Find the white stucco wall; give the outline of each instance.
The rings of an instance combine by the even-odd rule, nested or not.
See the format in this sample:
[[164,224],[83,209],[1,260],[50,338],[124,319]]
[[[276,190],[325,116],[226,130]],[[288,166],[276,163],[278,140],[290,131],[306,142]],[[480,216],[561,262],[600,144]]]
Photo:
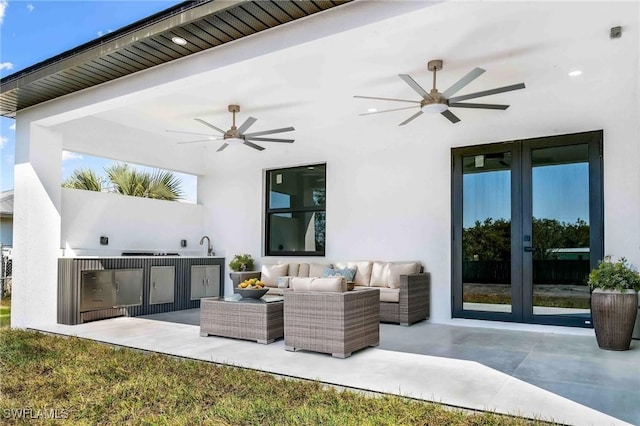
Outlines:
[[[65,256],[84,255],[120,255],[122,251],[129,250],[189,253],[203,255],[207,252],[198,243],[203,234],[203,209],[200,205],[127,196],[116,194],[62,188],[62,199],[61,246]],[[108,236],[109,244],[105,246],[100,244],[100,236]],[[187,247],[183,248],[179,245],[182,239],[187,239]]]
[[[100,234],[107,233],[111,241],[169,250],[183,238],[200,237],[196,222],[200,220],[201,231],[210,235],[218,252],[253,254],[262,263],[277,262],[278,258],[263,258],[264,169],[323,162],[327,164],[327,256],[322,261],[371,259],[388,260],[420,260],[432,275],[432,322],[449,322],[451,317],[451,147],[464,146],[603,129],[604,137],[605,253],[624,256],[640,266],[640,141],[638,4],[627,3],[614,8],[602,3],[581,7],[580,19],[598,35],[589,48],[588,63],[577,63],[586,70],[579,85],[554,63],[579,48],[567,23],[576,17],[571,5],[547,3],[539,9],[527,10],[529,19],[522,21],[521,4],[507,8],[504,4],[455,2],[409,16],[392,17],[378,26],[347,25],[345,19],[310,19],[269,32],[40,105],[19,114],[17,131],[14,246],[19,255],[15,263],[13,323],[18,326],[55,319],[55,261],[62,246],[93,249]],[[280,81],[286,90],[268,93],[294,105],[314,105],[313,109],[292,110],[269,122],[270,127],[296,125],[294,145],[264,144],[269,148],[261,153],[242,146],[217,153],[214,146],[176,145],[165,137],[126,127],[127,114],[117,114],[117,110],[149,98],[164,107],[158,112],[168,114],[172,99],[206,81],[219,103],[236,102],[241,95],[229,89],[230,84],[253,87],[246,99],[262,98],[262,81]],[[410,114],[358,117],[363,107],[351,98],[354,94],[390,96],[404,88],[406,98],[411,92],[395,75],[399,70],[415,74],[424,57],[406,59],[395,47],[417,43],[425,31],[449,30],[453,19],[459,29],[473,24],[482,8],[492,9],[486,15],[501,23],[476,34],[453,36],[423,55],[455,55],[459,65],[451,74],[459,77],[484,60],[495,67],[488,71],[502,84],[516,84],[527,71],[527,89],[502,95],[512,106],[508,111],[459,112],[464,121],[455,125],[439,116],[424,116],[403,128],[396,125]],[[60,159],[61,149],[65,149],[198,174],[198,202],[202,205],[175,211],[138,206],[135,201],[96,194],[74,194],[59,191]],[[349,69],[349,53],[356,49],[368,52],[367,64],[385,69],[365,83]],[[612,42],[597,32],[635,15],[635,24],[625,27],[622,39]],[[531,59],[501,75],[501,58],[529,54]],[[359,2],[351,9],[360,13],[336,16],[364,19],[366,8],[384,8],[385,2]],[[512,37],[529,37],[536,42],[518,49],[503,48],[506,31]],[[315,75],[295,73],[296,65],[307,60],[317,65]],[[85,205],[87,198],[101,207],[99,222]],[[608,67],[589,75],[590,65],[605,61]],[[382,62],[377,57],[395,51],[397,58]],[[442,89],[455,81],[443,71]],[[158,222],[148,222],[149,213],[158,214]],[[139,117],[130,118],[130,126],[140,125]],[[195,113],[185,111],[183,120],[190,120]],[[135,221],[138,234],[127,232]],[[259,70],[260,78],[253,77],[252,70]]]
[[28,120],[21,120],[22,114],[18,114],[16,122],[16,164],[14,174],[14,233],[13,250],[12,327],[25,327],[35,321],[56,322],[57,285],[57,258],[59,254],[60,230],[60,217],[61,171],[59,159],[62,154],[62,138],[59,132],[33,124]]

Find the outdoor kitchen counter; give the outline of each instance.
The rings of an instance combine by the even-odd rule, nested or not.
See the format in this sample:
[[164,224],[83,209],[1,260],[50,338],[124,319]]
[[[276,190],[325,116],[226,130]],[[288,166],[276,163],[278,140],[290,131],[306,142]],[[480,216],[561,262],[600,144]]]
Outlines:
[[[84,256],[58,258],[58,294],[57,323],[70,325],[117,316],[138,316],[200,307],[200,297],[224,296],[225,256],[156,255],[112,256]],[[88,280],[88,275],[93,274],[93,280],[97,283],[95,276],[102,277],[103,282],[111,276],[103,271],[115,271],[112,285],[103,283],[100,289],[85,283],[83,293],[83,276]],[[118,301],[118,297],[104,294],[111,291],[115,295],[132,291],[133,284],[135,303]],[[128,271],[135,279],[135,284],[128,283],[122,284],[115,276],[118,271]],[[151,276],[163,277],[162,292],[169,292],[170,299],[157,299],[159,285],[155,286],[157,279]],[[98,302],[91,308],[92,298],[88,292],[89,286],[98,296]],[[141,284],[141,295],[137,292]],[[109,296],[113,298],[111,302]]]

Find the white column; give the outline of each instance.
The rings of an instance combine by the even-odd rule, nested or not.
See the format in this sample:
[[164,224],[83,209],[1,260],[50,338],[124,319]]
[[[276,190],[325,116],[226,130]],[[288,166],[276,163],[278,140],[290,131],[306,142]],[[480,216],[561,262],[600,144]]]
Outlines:
[[57,260],[60,254],[60,228],[62,135],[48,128],[36,125],[18,116],[16,122],[16,132],[14,220],[12,308],[11,319],[12,327],[24,328],[33,325],[56,322],[57,296]]

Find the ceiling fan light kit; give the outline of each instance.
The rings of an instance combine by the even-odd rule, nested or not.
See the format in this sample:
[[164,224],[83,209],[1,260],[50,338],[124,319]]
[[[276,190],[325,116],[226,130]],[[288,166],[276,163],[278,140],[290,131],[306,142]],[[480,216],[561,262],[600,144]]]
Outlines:
[[[205,142],[213,140],[222,140],[225,142],[218,148],[217,152],[224,150],[230,145],[246,145],[261,152],[265,148],[252,142],[254,141],[267,142],[293,143],[295,139],[266,138],[261,136],[291,131],[296,130],[292,127],[289,127],[262,131],[250,133],[245,133],[248,128],[258,120],[253,117],[247,118],[238,128],[236,125],[235,114],[240,111],[240,105],[229,105],[227,110],[233,114],[232,125],[230,129],[226,131],[199,118],[193,119],[223,135],[221,136],[208,135],[208,139],[202,139],[177,143],[181,144],[185,144],[201,142]],[[167,132],[202,135],[207,135],[202,133],[171,130],[167,130]]]
[[425,113],[441,113],[447,110],[448,106],[444,103],[428,103],[422,106],[421,107],[421,111]]
[[425,91],[409,74],[399,74],[399,77],[421,96],[421,100],[413,100],[364,96],[355,95],[355,98],[404,102],[417,104],[414,106],[369,112],[361,115],[367,115],[409,109],[419,106],[419,110],[407,119],[400,123],[400,126],[405,125],[424,113],[438,113],[442,115],[454,124],[461,120],[448,108],[461,108],[506,110],[510,105],[473,103],[466,103],[462,101],[525,88],[525,84],[521,83],[455,97],[452,96],[473,81],[486,71],[481,68],[476,68],[463,77],[442,93],[436,88],[436,75],[443,67],[443,60],[432,60],[427,63],[428,70],[433,72],[433,86],[430,92]]

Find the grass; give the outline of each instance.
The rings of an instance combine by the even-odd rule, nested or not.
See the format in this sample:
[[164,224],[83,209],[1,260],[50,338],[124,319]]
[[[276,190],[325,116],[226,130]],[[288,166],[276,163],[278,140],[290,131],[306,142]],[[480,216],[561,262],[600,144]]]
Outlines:
[[525,419],[488,413],[474,413],[446,408],[441,405],[392,396],[375,397],[325,386],[318,382],[279,378],[265,373],[111,347],[88,340],[57,337],[29,331],[8,329],[2,331],[0,349],[0,416],[4,423],[25,423],[24,417],[34,424],[52,422],[51,417],[56,417],[55,424],[141,424],[178,425],[197,424],[224,425],[521,425],[546,424]]
[[[533,300],[534,306],[583,309],[590,309],[590,302],[589,298],[556,297],[534,295]],[[507,294],[483,293],[465,293],[464,300],[465,303],[477,303],[500,304],[511,304],[511,297]]]
[[6,297],[0,299],[0,329],[7,328],[10,326],[10,317],[11,303],[11,299]]

